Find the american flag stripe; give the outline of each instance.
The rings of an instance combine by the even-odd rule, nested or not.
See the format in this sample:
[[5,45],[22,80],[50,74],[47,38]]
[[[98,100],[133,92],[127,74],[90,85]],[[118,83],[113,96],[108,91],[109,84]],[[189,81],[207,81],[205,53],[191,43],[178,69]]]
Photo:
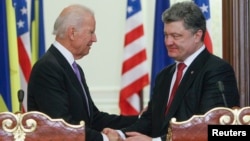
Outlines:
[[142,42],[143,42],[143,38],[144,39],[142,35],[141,37],[137,38],[138,39],[133,42],[130,42],[132,43],[126,45],[124,49],[124,56],[123,60],[128,60],[126,59],[130,58],[139,52],[143,51],[145,49],[140,47]]
[[[23,41],[27,40],[28,39],[24,39],[21,37],[19,38],[18,39],[18,47],[19,61],[21,69],[25,79],[25,82],[28,82],[30,74],[31,68],[31,66],[30,55],[29,55],[26,47],[28,46],[27,44],[25,45]],[[22,35],[25,36],[29,36],[28,34],[26,35]]]
[[[124,73],[123,72],[122,79],[122,88],[126,87],[130,84],[139,79],[145,77],[143,76],[147,76],[148,74],[147,70],[145,68],[146,64],[147,65],[145,61],[139,64],[135,67],[131,69]],[[141,86],[140,89],[143,87],[145,86]]]
[[119,104],[122,115],[136,115],[140,113],[140,99],[141,93],[144,87],[149,84],[149,78],[147,66],[147,62],[146,51],[144,43],[144,33],[142,21],[142,14],[141,9],[140,0],[128,0],[127,14],[126,25],[126,30],[124,46],[124,55],[122,67],[121,89],[120,94]]
[[122,72],[123,74],[131,69],[135,67],[140,63],[147,59],[145,55],[146,54],[146,50],[141,50],[141,51],[135,54],[123,62],[124,68],[123,66]]
[[127,19],[125,27],[126,31],[129,32],[139,26],[142,25],[142,21],[139,19],[142,19],[142,14],[139,10],[138,13],[136,13],[128,18]]
[[29,77],[31,70],[32,65],[31,60],[31,54],[30,37],[28,25],[28,13],[26,0],[15,0],[14,3],[16,16],[17,32],[18,50],[19,64],[21,71],[20,69],[21,75],[20,73],[21,88],[25,93],[23,103],[23,111],[26,111],[27,109],[27,85],[29,78]]
[[194,0],[194,1],[200,8],[204,15],[206,19],[207,28],[207,32],[205,33],[205,37],[204,42],[206,46],[209,51],[209,52],[213,53],[213,48],[212,41],[210,37],[211,29],[211,24],[210,9],[209,0]]
[[127,99],[126,98],[134,94],[134,92],[139,92],[141,90],[142,82],[144,82],[143,86],[144,84],[145,86],[149,83],[147,83],[148,79],[148,75],[146,74],[144,74],[144,75],[139,78],[140,79],[135,79],[135,81],[133,81],[128,85],[121,90],[121,95],[122,93],[121,98]]

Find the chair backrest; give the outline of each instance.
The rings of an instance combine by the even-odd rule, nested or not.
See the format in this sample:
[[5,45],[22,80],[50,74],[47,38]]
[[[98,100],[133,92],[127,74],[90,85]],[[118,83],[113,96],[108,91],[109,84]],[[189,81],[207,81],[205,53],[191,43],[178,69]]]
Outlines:
[[207,141],[208,135],[208,125],[250,125],[250,107],[245,107],[241,108],[237,107],[233,108],[218,107],[212,109],[203,115],[196,115],[192,116],[189,120],[179,122],[174,118],[171,119],[170,124],[167,135],[167,141]]
[[48,116],[47,115],[40,112],[33,111],[33,112],[22,113],[18,113],[4,112],[0,113],[0,141],[85,141],[85,126],[83,121],[77,125],[72,125],[67,123],[62,119],[52,119]]

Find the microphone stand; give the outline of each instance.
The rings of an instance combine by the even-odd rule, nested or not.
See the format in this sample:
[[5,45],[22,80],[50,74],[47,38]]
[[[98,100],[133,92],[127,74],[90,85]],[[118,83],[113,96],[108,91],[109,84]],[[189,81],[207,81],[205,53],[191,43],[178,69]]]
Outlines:
[[19,112],[23,113],[23,106],[22,105],[24,97],[24,91],[20,89],[18,92],[18,96],[19,106]]

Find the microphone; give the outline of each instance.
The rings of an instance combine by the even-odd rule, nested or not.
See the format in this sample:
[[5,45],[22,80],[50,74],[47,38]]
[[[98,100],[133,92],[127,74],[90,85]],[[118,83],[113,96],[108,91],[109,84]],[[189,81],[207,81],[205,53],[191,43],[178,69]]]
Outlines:
[[21,88],[19,91],[18,89],[18,95],[19,107],[19,111],[22,112],[22,104],[24,97],[24,92]]
[[224,93],[224,85],[222,81],[218,81],[217,84],[218,88],[221,93],[223,100],[225,106],[228,107]]

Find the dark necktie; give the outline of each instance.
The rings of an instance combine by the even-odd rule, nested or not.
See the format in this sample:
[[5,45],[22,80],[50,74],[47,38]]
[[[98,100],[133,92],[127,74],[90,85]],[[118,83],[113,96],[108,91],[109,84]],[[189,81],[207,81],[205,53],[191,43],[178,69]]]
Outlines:
[[184,63],[179,63],[177,67],[178,70],[177,71],[176,79],[173,87],[171,93],[168,103],[166,109],[165,114],[167,113],[174,97],[179,84],[182,77],[183,71],[186,66]]
[[88,110],[89,115],[90,115],[89,104],[85,89],[84,88],[81,78],[80,72],[78,68],[77,63],[74,61],[72,65],[73,67],[73,69],[82,87],[85,99],[86,99]]

